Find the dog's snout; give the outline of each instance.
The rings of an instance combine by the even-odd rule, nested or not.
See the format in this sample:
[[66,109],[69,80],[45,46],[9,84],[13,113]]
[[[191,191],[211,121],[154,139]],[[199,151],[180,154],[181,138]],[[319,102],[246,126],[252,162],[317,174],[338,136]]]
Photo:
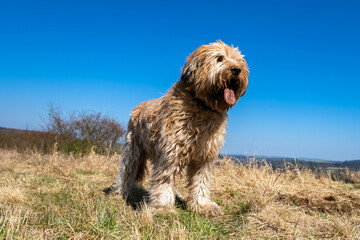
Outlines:
[[234,74],[232,75],[238,76],[240,74],[241,70],[240,68],[235,67],[231,69],[231,72]]

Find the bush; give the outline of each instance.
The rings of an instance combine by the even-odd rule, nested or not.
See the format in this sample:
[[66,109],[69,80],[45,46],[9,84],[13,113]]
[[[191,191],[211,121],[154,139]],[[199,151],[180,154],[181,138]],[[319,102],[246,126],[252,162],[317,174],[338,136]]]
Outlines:
[[124,128],[115,120],[107,116],[104,116],[100,113],[94,113],[86,111],[72,113],[67,119],[63,117],[61,110],[50,105],[49,107],[48,120],[46,124],[47,132],[56,137],[57,149],[66,153],[72,153],[84,155],[88,154],[92,151],[99,154],[110,154],[122,151],[122,146],[120,142],[121,137],[123,137],[125,133]]

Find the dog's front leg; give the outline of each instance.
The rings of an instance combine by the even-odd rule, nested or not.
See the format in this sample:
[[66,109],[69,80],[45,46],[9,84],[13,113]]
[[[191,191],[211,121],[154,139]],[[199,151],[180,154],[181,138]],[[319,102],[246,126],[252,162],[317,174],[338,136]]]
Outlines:
[[223,213],[222,209],[214,202],[210,198],[210,178],[213,165],[215,160],[211,160],[204,164],[193,163],[188,166],[188,170],[187,174],[188,178],[189,196],[187,200],[187,205],[192,209],[201,214],[212,216],[222,215]]
[[150,206],[157,209],[157,211],[174,211],[175,200],[174,177],[175,171],[173,167],[167,164],[163,163],[155,164],[151,175],[150,192]]

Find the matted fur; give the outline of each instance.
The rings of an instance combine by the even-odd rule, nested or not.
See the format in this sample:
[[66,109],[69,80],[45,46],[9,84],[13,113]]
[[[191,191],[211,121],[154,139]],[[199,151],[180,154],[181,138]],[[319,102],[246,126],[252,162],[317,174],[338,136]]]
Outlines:
[[224,142],[227,124],[226,120],[228,116],[227,111],[236,103],[228,103],[225,96],[225,89],[230,89],[237,101],[246,91],[248,83],[248,69],[244,57],[237,48],[231,47],[220,41],[204,45],[195,50],[188,58],[183,68],[180,80],[161,98],[147,101],[142,103],[133,110],[128,126],[125,148],[121,160],[117,183],[112,186],[116,192],[122,194],[125,199],[130,197],[135,188],[135,184],[143,181],[146,169],[146,161],[149,159],[153,165],[150,187],[150,206],[154,208],[163,209],[173,208],[175,201],[174,179],[176,174],[186,170],[188,182],[189,195],[187,199],[187,205],[198,212],[207,215],[218,215],[222,213],[221,208],[210,199],[210,175],[214,163]]

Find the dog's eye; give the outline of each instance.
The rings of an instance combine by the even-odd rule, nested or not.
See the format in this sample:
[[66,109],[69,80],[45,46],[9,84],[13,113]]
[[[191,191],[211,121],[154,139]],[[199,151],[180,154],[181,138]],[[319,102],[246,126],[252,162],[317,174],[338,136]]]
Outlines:
[[224,58],[223,56],[219,56],[217,59],[217,62],[222,62]]

